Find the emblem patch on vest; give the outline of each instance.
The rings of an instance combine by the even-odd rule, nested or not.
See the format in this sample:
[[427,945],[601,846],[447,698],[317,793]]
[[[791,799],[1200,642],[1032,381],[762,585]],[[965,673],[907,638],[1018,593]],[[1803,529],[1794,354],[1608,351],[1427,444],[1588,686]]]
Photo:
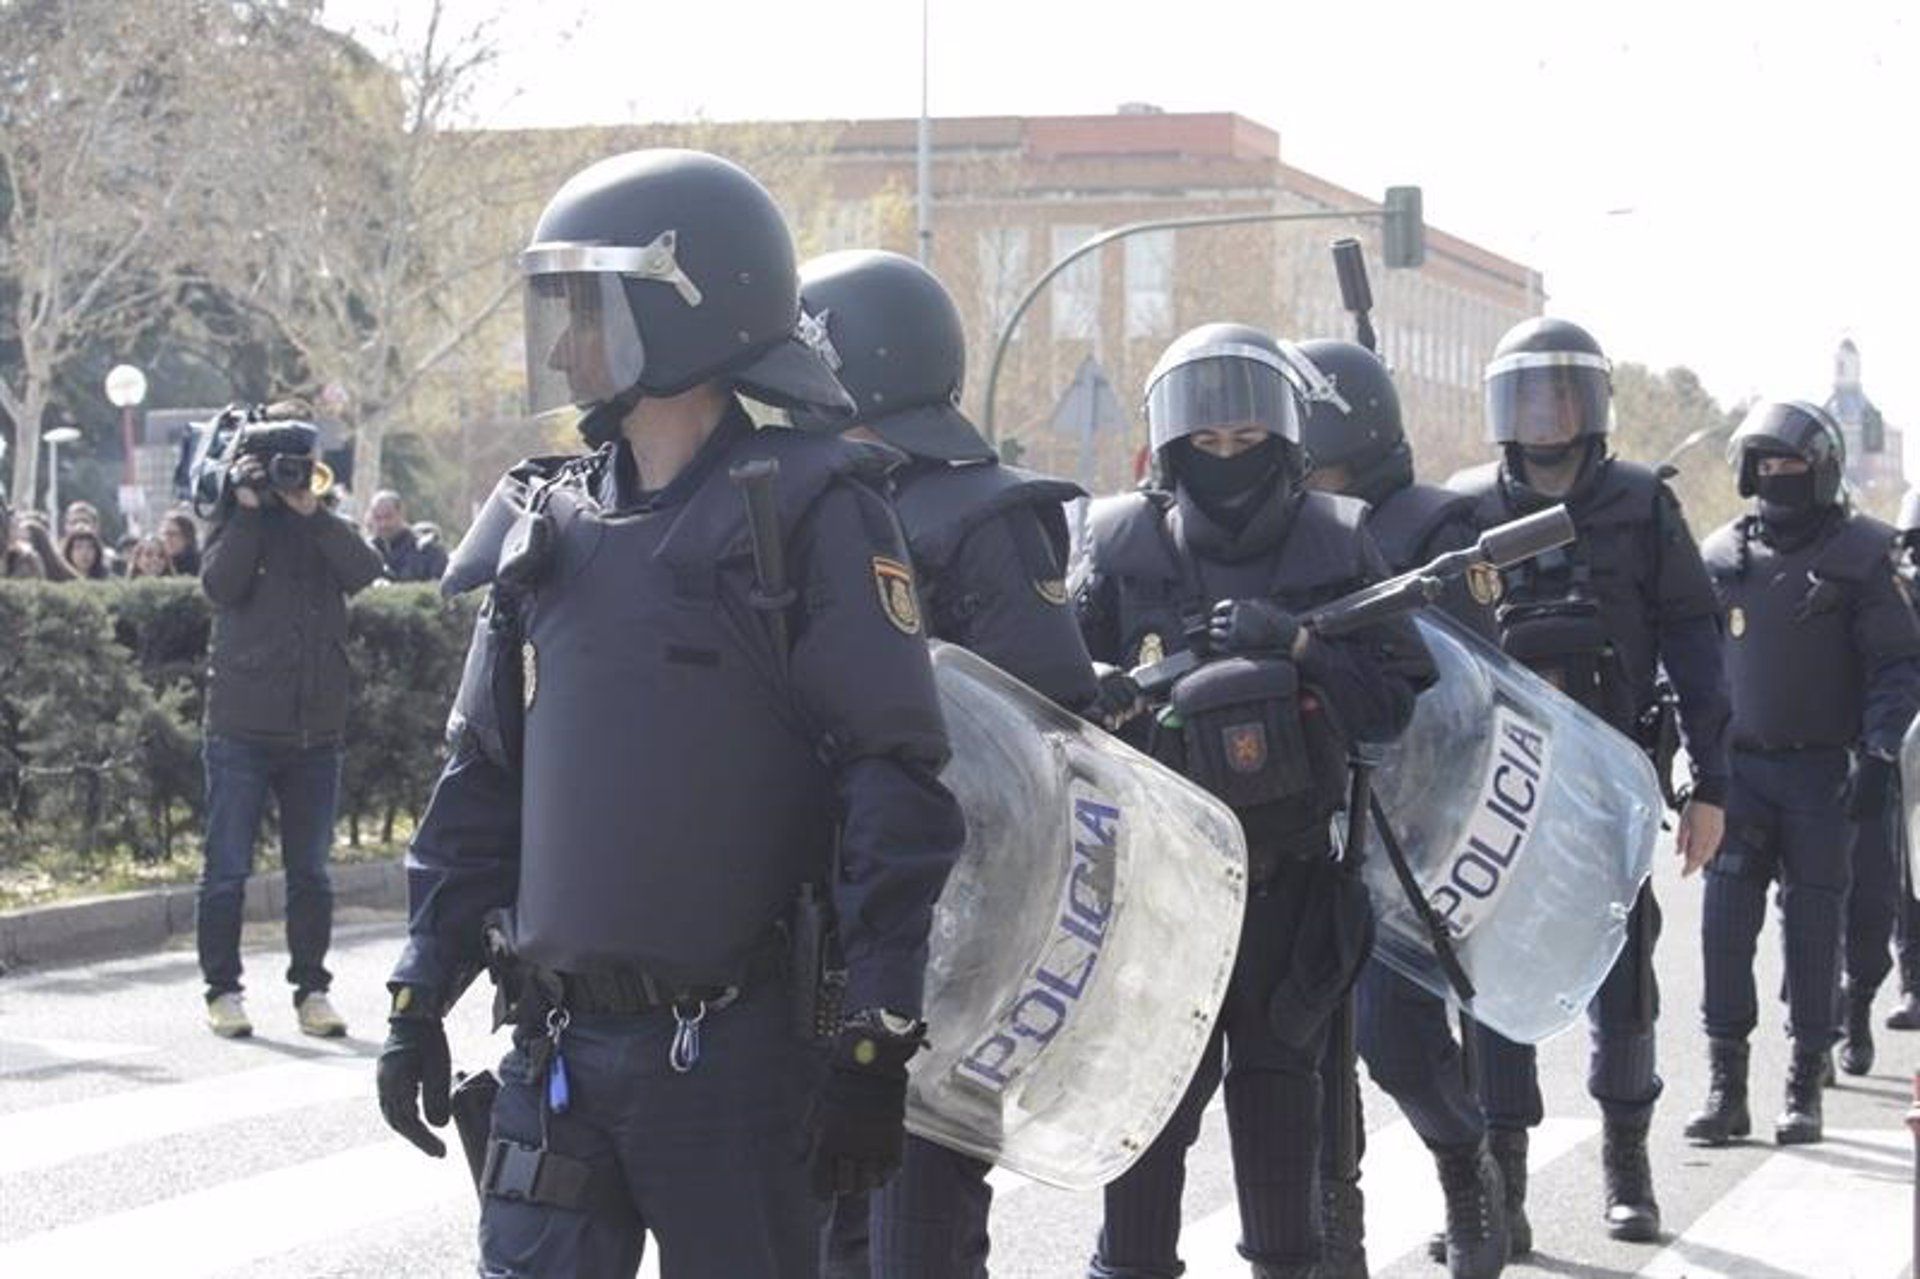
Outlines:
[[1466,580],[1470,595],[1481,607],[1493,607],[1503,596],[1503,583],[1498,569],[1490,564],[1473,564],[1467,569]]
[[523,688],[523,709],[531,709],[535,699],[537,688],[537,653],[533,642],[524,642],[521,649]]
[[1033,590],[1048,604],[1056,606],[1064,606],[1068,599],[1065,581],[1059,578],[1037,579],[1032,582]]
[[1222,738],[1228,764],[1236,772],[1244,774],[1258,773],[1264,768],[1267,758],[1267,748],[1263,725],[1256,722],[1229,726],[1222,730]]
[[890,558],[877,556],[872,559],[873,574],[882,609],[890,622],[904,634],[915,635],[920,632],[921,623],[920,609],[914,588],[911,570],[904,564]]
[[1149,632],[1140,640],[1135,665],[1150,665],[1162,661],[1165,656],[1164,643],[1157,632]]
[[1730,608],[1728,619],[1728,627],[1730,635],[1736,639],[1743,636],[1747,628],[1747,621],[1744,609],[1738,606]]

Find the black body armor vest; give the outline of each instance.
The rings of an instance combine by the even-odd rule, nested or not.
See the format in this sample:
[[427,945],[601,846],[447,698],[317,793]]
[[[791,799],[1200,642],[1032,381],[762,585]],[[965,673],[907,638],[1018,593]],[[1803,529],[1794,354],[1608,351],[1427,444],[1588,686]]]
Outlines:
[[1875,572],[1886,572],[1893,530],[1875,519],[1856,516],[1840,519],[1805,545],[1778,551],[1761,539],[1753,517],[1744,517],[1715,531],[1703,545],[1703,556],[1725,611],[1725,658],[1733,711],[1729,740],[1738,748],[1762,751],[1850,747],[1860,736],[1871,654],[1862,653],[1855,630],[1857,595]]

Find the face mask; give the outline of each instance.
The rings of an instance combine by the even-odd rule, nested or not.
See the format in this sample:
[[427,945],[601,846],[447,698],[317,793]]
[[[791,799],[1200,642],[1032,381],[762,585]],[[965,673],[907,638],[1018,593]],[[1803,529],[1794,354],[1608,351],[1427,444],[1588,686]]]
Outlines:
[[1196,448],[1189,441],[1181,441],[1176,473],[1182,483],[1200,502],[1231,505],[1264,486],[1278,470],[1281,459],[1281,439],[1270,436],[1260,444],[1230,457],[1219,457]]
[[1760,513],[1763,519],[1770,523],[1791,521],[1810,513],[1814,507],[1814,477],[1810,471],[1797,474],[1759,476],[1755,478],[1754,485]]

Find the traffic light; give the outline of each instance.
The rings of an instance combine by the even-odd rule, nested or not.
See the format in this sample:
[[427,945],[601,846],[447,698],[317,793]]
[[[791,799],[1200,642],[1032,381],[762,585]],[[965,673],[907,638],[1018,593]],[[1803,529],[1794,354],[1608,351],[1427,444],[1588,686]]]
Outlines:
[[1417,186],[1396,186],[1387,188],[1383,205],[1383,259],[1388,268],[1417,268],[1423,264],[1425,253],[1422,190]]

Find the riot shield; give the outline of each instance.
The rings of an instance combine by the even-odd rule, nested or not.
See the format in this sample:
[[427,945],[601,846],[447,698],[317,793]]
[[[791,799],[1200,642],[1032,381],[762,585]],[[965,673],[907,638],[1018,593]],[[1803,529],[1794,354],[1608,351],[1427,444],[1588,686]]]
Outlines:
[[[1495,648],[1434,610],[1415,619],[1440,673],[1436,684],[1421,695],[1407,731],[1384,755],[1372,783],[1401,852],[1473,987],[1469,1013],[1511,1040],[1535,1044],[1563,1030],[1582,1015],[1626,941],[1629,914],[1648,875],[1663,804],[1653,767],[1638,746]],[[1433,934],[1403,890],[1378,830],[1371,833],[1365,873],[1378,917],[1376,955],[1436,996],[1454,995],[1432,940]]]
[[956,646],[935,643],[934,664],[953,755],[942,777],[967,815],[968,841],[935,909],[924,1000],[932,1044],[912,1066],[907,1126],[924,1137],[1057,1187],[1087,1191],[1117,1178],[1155,1138],[1184,1093],[1212,1031],[1233,967],[1246,894],[1245,838],[1231,810],[1187,780],[1064,711],[985,661]]

